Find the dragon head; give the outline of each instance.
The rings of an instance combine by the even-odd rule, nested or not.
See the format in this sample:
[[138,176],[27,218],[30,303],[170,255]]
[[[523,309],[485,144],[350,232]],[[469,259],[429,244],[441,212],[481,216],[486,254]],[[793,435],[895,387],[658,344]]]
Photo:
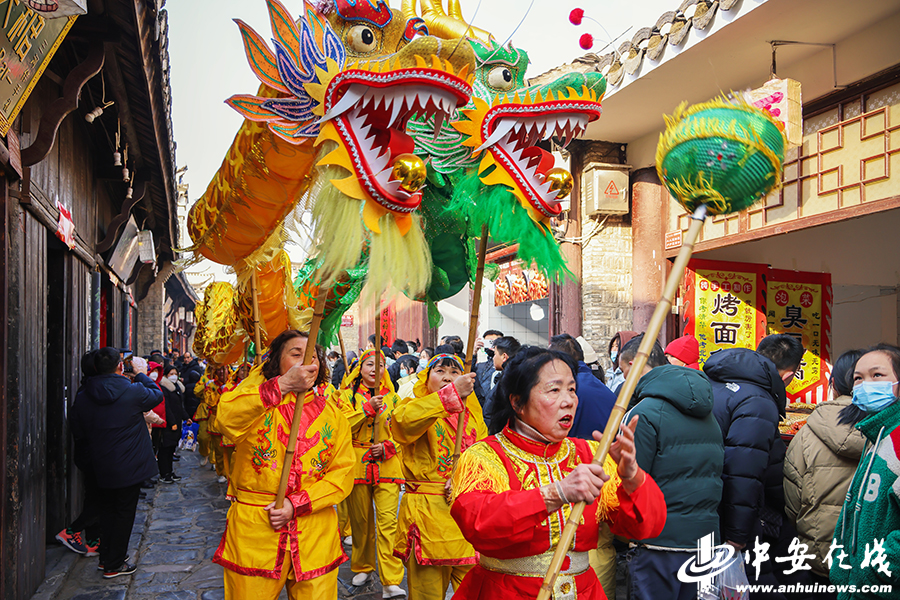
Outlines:
[[484,185],[505,185],[516,196],[535,221],[543,222],[560,215],[561,201],[570,191],[560,183],[552,154],[538,146],[539,142],[556,138],[563,147],[584,132],[590,122],[601,116],[601,101],[606,85],[605,79],[600,73],[568,74],[546,85],[524,87],[524,70],[528,60],[525,52],[511,46],[504,48],[492,41],[489,45],[474,40],[472,44],[479,64],[475,86],[476,94],[452,126],[465,137],[462,145],[473,150],[473,158],[481,156],[478,171]]
[[563,146],[582,133],[590,122],[599,118],[606,81],[600,73],[566,75],[546,85],[528,87],[525,83],[525,73],[529,60],[526,52],[511,45],[499,45],[490,35],[467,24],[461,14],[458,0],[450,0],[447,13],[435,0],[424,0],[422,14],[431,34],[440,37],[466,35],[475,55],[476,65],[473,97],[449,129],[424,121],[417,121],[410,126],[415,132],[418,152],[431,156],[434,170],[445,175],[463,170],[476,169],[484,186],[502,185],[509,189],[535,221],[544,223],[561,213],[560,202],[569,192],[564,182],[572,180],[570,174],[554,168],[553,155],[538,146],[539,142],[555,137]]
[[368,228],[378,233],[378,218],[391,212],[404,234],[412,224],[411,215],[421,201],[424,164],[411,163],[414,141],[405,133],[408,120],[415,114],[443,119],[468,102],[471,92],[470,75],[474,70],[474,55],[466,43],[456,50],[440,39],[417,35],[425,32],[421,19],[403,20],[399,13],[391,10],[383,0],[340,0],[321,2],[316,8],[307,3],[300,19],[295,23],[278,0],[267,0],[275,36],[273,52],[251,28],[239,22],[251,65],[262,83],[278,93],[234,97],[228,102],[247,118],[266,121],[273,133],[298,144],[313,138],[317,146],[329,140],[336,146],[318,162],[318,166],[337,165],[348,172],[348,177],[331,181],[343,194],[364,202],[363,218]]

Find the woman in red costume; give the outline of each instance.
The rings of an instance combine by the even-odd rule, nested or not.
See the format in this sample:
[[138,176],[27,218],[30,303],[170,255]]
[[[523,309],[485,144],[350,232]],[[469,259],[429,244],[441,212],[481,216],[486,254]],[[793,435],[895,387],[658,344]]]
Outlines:
[[606,598],[588,559],[588,551],[597,547],[599,524],[606,521],[613,533],[635,540],[658,536],[664,527],[666,512],[665,499],[655,482],[636,463],[634,444],[635,417],[618,435],[603,466],[590,464],[598,442],[567,437],[578,402],[575,376],[576,366],[566,354],[537,347],[525,347],[504,366],[504,373],[496,393],[491,428],[493,435],[471,447],[463,454],[453,479],[454,501],[450,512],[466,538],[479,553],[479,563],[466,576],[453,599],[470,600],[536,598],[573,504],[584,500],[588,505],[553,591],[552,600],[601,600]]

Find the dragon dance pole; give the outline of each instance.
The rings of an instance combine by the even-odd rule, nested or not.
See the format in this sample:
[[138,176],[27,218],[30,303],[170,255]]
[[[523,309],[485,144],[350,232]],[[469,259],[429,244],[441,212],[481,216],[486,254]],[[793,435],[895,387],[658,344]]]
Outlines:
[[[676,259],[660,300],[656,308],[636,354],[630,371],[621,389],[606,426],[598,448],[593,457],[593,464],[603,465],[610,447],[618,433],[629,403],[667,315],[670,311],[674,298],[692,254],[694,245],[704,224],[707,213],[707,205],[700,205],[691,217],[692,222]],[[573,506],[538,596],[537,600],[550,600],[554,584],[572,542],[586,505],[584,501]]]
[[[657,173],[675,199],[691,214],[691,222],[664,289],[612,411],[593,459],[593,464],[602,465],[618,432],[630,401],[682,279],[707,216],[736,213],[762,200],[782,183],[785,138],[771,116],[739,99],[731,100],[722,98],[690,107],[680,106],[672,117],[665,117],[667,126],[657,146]],[[573,506],[538,595],[538,600],[550,600],[559,573],[585,509],[585,502]],[[717,157],[713,162],[708,161],[710,155]]]
[[254,365],[260,364],[262,355],[260,326],[259,323],[259,307],[257,293],[257,272],[254,267],[251,278],[251,289],[254,331],[254,340],[255,350]]
[[349,365],[345,349],[344,343],[341,332],[339,327],[338,329],[338,338],[340,346],[342,357],[343,362],[345,369],[345,373],[349,373]]
[[[375,332],[375,387],[372,391],[372,395],[378,395],[381,390],[380,379],[381,381],[381,358],[382,332],[381,328],[382,324],[381,301],[379,297],[376,305]],[[378,444],[377,417],[377,413],[373,420],[372,444]]]
[[[472,307],[470,315],[468,338],[466,348],[466,362],[464,368],[465,373],[475,370],[473,363],[475,341],[477,336],[477,328],[478,324],[482,291],[482,284],[485,266],[488,241],[488,225],[484,224],[482,229],[479,248],[477,268],[473,293]],[[459,421],[455,441],[454,453],[452,457],[452,468],[455,473],[462,448],[462,439],[466,423],[465,412],[465,399],[463,399],[464,407],[464,412]]]
[[[287,489],[289,477],[294,456],[295,450],[304,403],[305,394],[296,398],[288,443],[283,462],[281,476],[275,502],[275,509],[282,509]],[[324,315],[324,309],[326,302],[327,289],[321,286],[315,302],[314,312],[303,360],[303,365],[309,365],[316,354],[315,349],[321,321]]]

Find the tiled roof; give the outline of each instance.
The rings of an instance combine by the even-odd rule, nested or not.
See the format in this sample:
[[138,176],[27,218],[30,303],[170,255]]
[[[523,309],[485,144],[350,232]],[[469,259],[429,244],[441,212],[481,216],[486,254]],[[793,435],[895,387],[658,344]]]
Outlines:
[[652,27],[644,27],[637,31],[631,40],[624,41],[616,51],[601,55],[589,53],[575,59],[571,63],[559,66],[530,80],[528,84],[537,84],[549,82],[566,73],[577,72],[581,73],[599,71],[607,76],[607,94],[616,90],[623,81],[625,74],[633,75],[639,70],[645,59],[656,61],[660,60],[667,45],[680,46],[685,42],[691,29],[705,30],[710,26],[717,11],[730,11],[740,4],[742,0],[683,0],[678,9],[664,13]]

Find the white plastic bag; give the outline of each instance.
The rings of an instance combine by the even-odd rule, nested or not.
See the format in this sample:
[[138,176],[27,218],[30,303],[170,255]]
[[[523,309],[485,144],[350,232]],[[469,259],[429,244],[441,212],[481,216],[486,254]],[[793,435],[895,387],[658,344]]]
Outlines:
[[719,598],[722,600],[749,600],[749,592],[748,590],[749,582],[740,553],[738,554],[728,567],[716,576],[716,586],[719,590]]

